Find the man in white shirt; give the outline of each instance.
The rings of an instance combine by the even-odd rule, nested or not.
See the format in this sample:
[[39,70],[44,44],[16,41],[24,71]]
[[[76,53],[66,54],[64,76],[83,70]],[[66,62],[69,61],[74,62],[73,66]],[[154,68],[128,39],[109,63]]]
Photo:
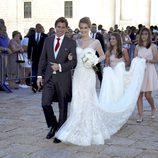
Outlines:
[[37,25],[36,23],[36,32],[33,34],[29,36],[28,49],[28,60],[29,64],[31,60],[32,64],[32,90],[35,94],[36,93],[38,88],[36,83],[37,79],[37,75],[38,69],[39,58],[40,58],[43,47],[44,41],[47,36],[46,34],[42,33],[43,26],[42,25],[38,23]]
[[[55,133],[62,125],[66,120],[67,118],[68,102],[71,101],[72,89],[72,82],[71,69],[76,66],[77,62],[76,51],[76,42],[73,40],[65,36],[65,34],[67,30],[68,24],[67,20],[63,17],[62,17],[58,19],[57,19],[55,23],[56,34],[47,38],[45,42],[39,63],[38,70],[38,75],[37,84],[40,89],[42,85],[43,86],[42,95],[42,106],[44,113],[47,125],[50,130],[46,137],[48,139],[52,138],[55,134]],[[51,105],[53,101],[58,102],[59,106],[59,119],[56,119],[53,109]],[[56,138],[55,137],[54,142],[54,143],[58,143],[61,141]],[[72,60],[68,60],[69,53],[70,54],[71,54],[73,58]]]

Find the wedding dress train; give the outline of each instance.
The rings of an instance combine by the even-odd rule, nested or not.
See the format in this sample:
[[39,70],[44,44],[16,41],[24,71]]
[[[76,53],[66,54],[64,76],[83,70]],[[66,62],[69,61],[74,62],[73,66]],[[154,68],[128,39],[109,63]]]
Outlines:
[[115,133],[125,124],[135,108],[135,107],[140,91],[144,76],[144,71],[146,66],[145,61],[146,60],[137,57],[135,58],[134,58],[131,64],[129,71],[125,71],[125,63],[123,62],[118,63],[114,69],[110,67],[108,67],[104,68],[102,85],[101,88],[99,98],[99,107],[102,108],[105,114],[106,120],[106,126],[108,129],[110,135],[112,135]]

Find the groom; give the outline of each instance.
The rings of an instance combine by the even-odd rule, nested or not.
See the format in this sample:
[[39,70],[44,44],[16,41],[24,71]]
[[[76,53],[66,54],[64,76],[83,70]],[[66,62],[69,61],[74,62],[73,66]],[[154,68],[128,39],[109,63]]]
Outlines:
[[[67,118],[68,103],[71,99],[72,82],[71,69],[76,66],[77,61],[76,56],[76,42],[73,40],[65,36],[66,31],[67,31],[68,24],[67,20],[63,17],[61,17],[56,20],[55,24],[56,34],[47,38],[46,39],[43,48],[39,63],[38,70],[37,84],[39,88],[43,87],[42,94],[42,106],[46,121],[47,125],[50,130],[46,137],[48,139],[52,138],[55,134],[55,133],[62,125],[66,120]],[[59,120],[58,118],[57,120],[52,107],[52,102],[58,102],[59,108]],[[73,59],[72,60],[68,60],[68,56],[70,52],[73,57]],[[56,138],[55,137],[54,142],[54,143],[58,143],[61,141]]]

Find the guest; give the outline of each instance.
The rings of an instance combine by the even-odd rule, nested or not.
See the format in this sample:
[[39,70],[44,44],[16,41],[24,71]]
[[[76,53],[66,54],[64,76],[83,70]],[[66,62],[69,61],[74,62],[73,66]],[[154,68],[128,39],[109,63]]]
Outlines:
[[120,34],[116,32],[113,33],[112,33],[110,37],[110,41],[109,48],[106,53],[106,64],[112,67],[113,69],[117,64],[117,63],[121,61],[125,61],[127,67],[128,66],[130,65],[130,60],[127,50],[128,49],[122,48],[122,42]]
[[47,36],[47,35],[43,33],[43,27],[40,23],[36,24],[36,32],[30,36],[29,35],[28,51],[28,56],[29,64],[31,60],[32,64],[32,90],[35,94],[37,92],[38,88],[36,83],[37,79],[37,75],[38,69],[39,58],[40,58],[43,47],[44,41]]
[[6,31],[6,26],[4,25],[3,24],[0,28],[0,51],[7,52],[10,54],[12,53],[10,49],[8,48],[10,39],[9,38]]
[[33,34],[35,33],[35,28],[33,28],[31,27],[28,32],[26,36],[22,39],[21,44],[24,50],[23,57],[24,57],[24,61],[26,62],[22,63],[21,64],[21,65],[25,72],[25,76],[24,77],[26,78],[23,85],[20,86],[23,88],[28,88],[27,84],[28,85],[30,85],[30,78],[29,80],[31,73],[31,65],[28,61],[28,52],[27,54],[28,47],[29,37]]
[[48,36],[51,36],[55,34],[55,29],[52,27],[49,29]]
[[143,95],[144,95],[151,107],[151,118],[154,119],[156,115],[156,108],[153,97],[151,95],[153,91],[158,90],[158,77],[155,68],[154,64],[157,63],[158,63],[158,53],[157,49],[155,45],[151,43],[151,33],[149,29],[144,27],[143,27],[139,35],[138,44],[136,47],[135,52],[135,56],[138,56],[142,58],[146,59],[146,68],[144,76],[144,82],[143,80],[141,91],[138,100],[137,105],[139,117],[138,116],[137,122],[140,123],[143,121]]
[[10,40],[9,47],[10,49],[13,53],[8,56],[8,71],[9,85],[11,89],[18,89],[17,85],[16,84],[16,80],[18,73],[17,75],[18,71],[18,67],[17,63],[18,59],[18,53],[24,52],[23,48],[22,48],[20,39],[21,35],[19,31],[14,31],[12,34],[12,39]]

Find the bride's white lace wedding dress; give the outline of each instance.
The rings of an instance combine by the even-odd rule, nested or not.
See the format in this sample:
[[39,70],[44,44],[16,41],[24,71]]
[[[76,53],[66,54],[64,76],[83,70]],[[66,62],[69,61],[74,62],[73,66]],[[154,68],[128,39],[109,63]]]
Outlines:
[[77,58],[78,62],[74,72],[73,81],[73,94],[72,101],[70,107],[70,114],[67,120],[63,125],[58,131],[55,136],[57,138],[66,143],[70,143],[85,146],[93,144],[104,144],[104,139],[109,139],[111,135],[118,131],[127,120],[133,111],[137,100],[143,78],[145,63],[143,59],[135,59],[131,66],[131,70],[128,72],[125,71],[124,63],[120,62],[114,70],[109,67],[104,69],[103,82],[100,94],[99,101],[96,92],[96,76],[94,70],[92,69],[85,68],[82,61],[83,54],[88,51],[95,51],[96,43],[95,41],[86,48],[81,48],[78,44],[77,48]]

